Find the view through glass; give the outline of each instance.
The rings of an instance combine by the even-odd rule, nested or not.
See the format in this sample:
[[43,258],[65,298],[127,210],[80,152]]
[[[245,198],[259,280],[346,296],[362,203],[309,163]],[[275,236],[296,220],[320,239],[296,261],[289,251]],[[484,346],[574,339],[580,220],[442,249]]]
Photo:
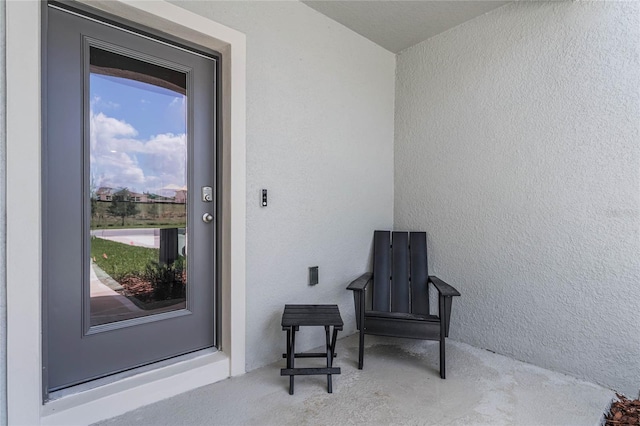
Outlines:
[[187,160],[186,73],[125,56],[92,46],[90,52],[89,100],[90,158],[89,184],[90,208],[90,302],[91,326],[140,317],[185,308],[187,285]]

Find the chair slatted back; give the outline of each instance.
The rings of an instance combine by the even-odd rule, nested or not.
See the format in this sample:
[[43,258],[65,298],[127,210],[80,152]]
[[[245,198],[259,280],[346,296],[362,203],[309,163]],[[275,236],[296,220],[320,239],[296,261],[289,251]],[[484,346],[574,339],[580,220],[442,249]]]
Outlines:
[[391,252],[392,260],[391,289],[391,311],[409,313],[410,311],[410,299],[409,292],[410,286],[409,277],[408,234],[405,232],[392,232],[392,241]]
[[410,235],[411,259],[410,257],[411,279],[411,299],[412,301],[411,312],[415,314],[429,315],[428,271],[427,256],[426,232],[412,232]]
[[372,307],[373,311],[390,312],[390,276],[391,272],[390,267],[390,232],[386,231],[374,231],[374,249],[373,272],[373,290]]
[[402,232],[374,231],[374,255],[372,293],[372,307],[373,311],[390,312],[398,312],[418,314],[429,314],[428,279],[426,232]]

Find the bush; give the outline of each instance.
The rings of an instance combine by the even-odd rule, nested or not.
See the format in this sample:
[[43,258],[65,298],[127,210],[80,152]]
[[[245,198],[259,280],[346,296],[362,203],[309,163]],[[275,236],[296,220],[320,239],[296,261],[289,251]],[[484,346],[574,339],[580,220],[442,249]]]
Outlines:
[[145,268],[144,277],[152,286],[154,299],[157,300],[178,299],[185,298],[186,294],[186,274],[184,258],[179,257],[171,264],[165,264],[155,261],[150,262]]

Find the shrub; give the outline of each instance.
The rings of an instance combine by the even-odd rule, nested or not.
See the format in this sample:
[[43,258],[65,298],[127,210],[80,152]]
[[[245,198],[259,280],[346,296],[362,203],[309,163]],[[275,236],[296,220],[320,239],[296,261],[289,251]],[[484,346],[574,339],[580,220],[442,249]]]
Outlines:
[[179,257],[171,264],[165,264],[155,261],[150,262],[145,268],[144,279],[148,281],[152,287],[154,299],[159,300],[176,299],[185,298],[186,294],[186,274],[184,258]]

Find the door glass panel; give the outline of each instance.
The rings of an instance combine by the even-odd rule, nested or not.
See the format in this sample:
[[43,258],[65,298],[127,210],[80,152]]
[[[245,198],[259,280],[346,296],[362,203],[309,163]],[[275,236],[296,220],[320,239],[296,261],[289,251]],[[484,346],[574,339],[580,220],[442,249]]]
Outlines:
[[91,46],[89,64],[89,128],[90,150],[89,154],[90,252],[90,325],[94,326],[186,308],[187,276],[187,164],[186,73]]

